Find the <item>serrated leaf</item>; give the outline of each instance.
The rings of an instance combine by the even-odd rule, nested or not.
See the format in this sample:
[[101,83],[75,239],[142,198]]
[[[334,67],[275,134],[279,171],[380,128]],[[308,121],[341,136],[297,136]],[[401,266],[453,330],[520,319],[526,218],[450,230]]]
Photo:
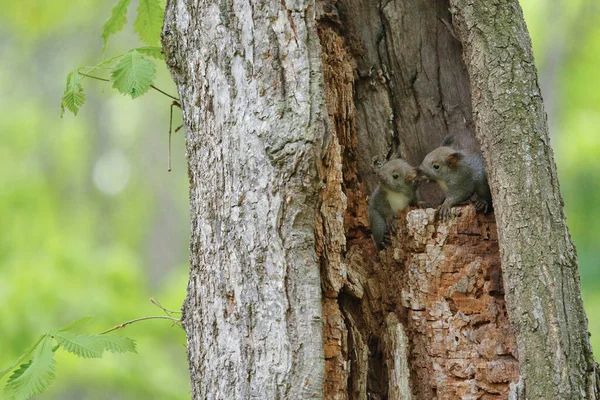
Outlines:
[[77,334],[69,332],[59,331],[52,331],[49,333],[65,350],[82,358],[101,358],[103,351],[103,341],[98,337],[100,335]]
[[161,6],[160,0],[141,0],[137,10],[138,14],[136,19],[134,22],[134,31],[139,35],[140,40],[152,46],[158,45],[160,41],[160,35],[162,28],[164,17],[164,11]]
[[68,331],[88,323],[92,318],[91,316],[87,316],[82,318],[81,318],[70,323],[57,330],[59,331]]
[[110,351],[114,353],[119,353],[132,352],[137,354],[136,346],[136,342],[132,339],[123,336],[101,335],[102,341],[103,339],[104,350]]
[[105,23],[103,27],[102,35],[103,41],[104,39],[103,53],[107,46],[108,38],[113,34],[115,34],[121,30],[126,22],[127,8],[131,0],[120,0],[117,4],[112,10],[111,16]]
[[11,365],[0,371],[0,379],[2,379],[6,374],[10,372],[18,365],[24,360],[28,360],[31,354],[39,343],[45,338],[45,334],[39,337],[40,338],[36,341],[37,342],[25,350],[23,354],[14,362]]
[[85,94],[82,86],[80,82],[81,77],[78,72],[74,71],[67,76],[67,80],[66,87],[61,100],[61,119],[64,114],[66,108],[70,110],[76,116],[80,107],[84,104],[85,100]]
[[113,82],[113,86],[123,94],[130,95],[133,99],[147,92],[149,89],[155,77],[155,64],[151,61],[145,58],[134,49],[122,56],[120,60],[113,68],[111,78]]
[[35,395],[39,394],[52,383],[55,378],[55,360],[53,359],[52,342],[52,338],[46,335],[36,347],[29,362],[20,366],[11,376],[8,381],[6,386],[13,399],[18,400],[25,400]]
[[145,47],[140,47],[132,50],[135,50],[145,55],[152,57],[156,59],[164,60],[164,56],[162,53],[162,48],[157,46],[143,46]]

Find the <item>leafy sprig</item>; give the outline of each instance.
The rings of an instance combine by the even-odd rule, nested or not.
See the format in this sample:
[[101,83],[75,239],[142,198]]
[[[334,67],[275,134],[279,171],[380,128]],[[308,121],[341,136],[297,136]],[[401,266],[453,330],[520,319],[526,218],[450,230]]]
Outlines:
[[35,344],[30,347],[13,363],[6,368],[0,371],[0,379],[12,372],[5,386],[5,394],[12,400],[25,400],[42,392],[55,380],[55,365],[54,354],[61,347],[81,358],[101,358],[104,351],[108,351],[120,353],[130,352],[137,353],[135,340],[122,336],[115,336],[100,334],[80,334],[69,331],[90,321],[91,317],[86,317],[69,324],[57,330],[52,330],[40,337]]
[[135,340],[127,337],[107,334],[140,321],[155,319],[166,319],[181,327],[179,318],[171,316],[178,313],[166,309],[155,300],[151,299],[152,303],[163,310],[168,315],[152,316],[147,316],[124,322],[98,334],[87,334],[75,333],[70,331],[89,322],[92,317],[85,317],[70,323],[57,330],[52,330],[43,335],[14,362],[0,372],[0,380],[8,374],[12,372],[4,388],[6,398],[13,400],[26,400],[43,392],[55,379],[56,372],[54,354],[61,347],[67,351],[81,358],[101,358],[106,351],[114,353],[137,353]]
[[[158,60],[164,60],[160,45],[160,35],[164,18],[164,11],[159,0],[140,0],[137,10],[137,16],[133,24],[134,29],[141,41],[148,45],[133,49],[125,53],[103,61],[92,67],[81,67],[68,74],[65,90],[61,102],[61,118],[66,110],[70,110],[75,116],[84,103],[86,98],[82,82],[86,77],[110,82],[117,91],[134,99],[146,93],[152,88],[177,101],[178,99],[155,87],[153,83],[156,76],[156,64],[151,58]],[[105,23],[102,30],[103,46],[103,55],[106,50],[109,38],[122,30],[127,21],[127,11],[131,0],[119,0],[112,10],[111,15]],[[107,78],[95,76],[95,72],[110,69],[110,73]]]
[[102,37],[104,42],[103,47],[103,53],[107,46],[108,40],[110,36],[117,33],[122,30],[127,20],[126,18],[127,8],[131,0],[120,0],[117,4],[112,10],[112,14],[110,18],[106,21],[103,27]]

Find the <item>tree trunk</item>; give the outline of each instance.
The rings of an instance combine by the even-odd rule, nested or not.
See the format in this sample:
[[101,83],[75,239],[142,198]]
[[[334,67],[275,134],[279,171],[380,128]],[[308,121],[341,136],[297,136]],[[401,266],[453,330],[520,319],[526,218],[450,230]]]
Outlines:
[[205,2],[169,1],[166,8],[163,44],[167,62],[178,87],[186,130],[191,212],[190,278],[183,319],[187,337],[193,399],[233,399],[322,398],[323,361],[320,282],[314,235],[314,214],[319,192],[318,162],[326,130],[318,38],[308,3],[300,2],[285,7],[280,1],[266,1],[255,4],[237,1]]
[[[368,399],[525,398],[595,398],[594,367],[579,290],[576,257],[566,229],[528,37],[516,0],[481,2],[461,0],[441,1],[414,0],[408,1],[325,0],[242,2],[237,0],[199,2],[168,0],[163,35],[165,58],[179,90],[186,130],[192,227],[190,280],[184,310],[193,399]],[[451,132],[463,148],[480,151],[475,130],[482,145],[498,217],[497,235],[494,215],[476,216],[472,205],[459,209],[457,219],[446,224],[435,221],[433,209],[402,213],[392,245],[378,255],[368,230],[368,197],[377,184],[370,163],[390,155],[399,143],[407,160],[416,165]],[[440,190],[431,185],[422,191],[433,203],[440,202]]]
[[471,93],[478,138],[481,142],[496,210],[507,301],[511,323],[516,333],[520,361],[528,398],[561,399],[598,398],[595,368],[581,295],[576,252],[566,224],[553,155],[549,143],[547,123],[537,78],[531,44],[518,0],[479,2],[475,0],[451,0],[453,17],[464,48],[464,57],[471,81]]

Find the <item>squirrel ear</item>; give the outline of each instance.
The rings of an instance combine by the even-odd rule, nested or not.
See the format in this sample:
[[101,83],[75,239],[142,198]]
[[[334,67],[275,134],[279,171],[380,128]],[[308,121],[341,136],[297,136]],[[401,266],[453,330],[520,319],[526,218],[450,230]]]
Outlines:
[[458,152],[453,152],[455,153],[452,153],[446,157],[446,164],[451,167],[454,167],[463,157],[463,155],[462,154]]
[[402,159],[402,149],[400,145],[399,144],[394,153],[390,159]]
[[441,145],[443,147],[447,146],[451,146],[454,142],[454,136],[452,135],[447,135],[444,139]]
[[405,183],[409,184],[413,182],[417,176],[417,172],[414,170],[413,169],[405,178]]

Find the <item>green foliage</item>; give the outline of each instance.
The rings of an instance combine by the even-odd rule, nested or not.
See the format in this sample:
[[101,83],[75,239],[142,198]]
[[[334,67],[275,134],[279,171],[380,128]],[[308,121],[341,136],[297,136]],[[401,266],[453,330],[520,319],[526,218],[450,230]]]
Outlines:
[[[6,305],[0,309],[0,371],[12,363],[45,332],[58,328],[84,315],[95,315],[89,324],[71,331],[79,333],[98,333],[135,315],[151,315],[157,310],[147,299],[157,297],[176,308],[183,302],[187,280],[188,203],[186,174],[168,173],[163,162],[157,161],[158,152],[163,153],[169,114],[168,103],[161,95],[147,94],[132,101],[111,88],[112,83],[96,82],[81,76],[86,99],[75,119],[66,107],[64,119],[58,118],[67,75],[81,65],[93,65],[101,61],[102,26],[119,0],[87,0],[80,2],[61,0],[39,0],[24,2],[1,0],[0,25],[6,33],[1,40],[2,58],[11,62],[0,63],[0,92],[12,94],[0,97],[0,132],[0,218],[2,229],[0,236],[0,303]],[[189,400],[189,374],[186,360],[185,337],[167,323],[130,324],[123,334],[136,340],[139,356],[104,352],[101,359],[81,359],[62,349],[55,351],[56,379],[36,400],[97,400],[116,399]],[[105,155],[118,153],[129,168],[129,180],[117,194],[108,194],[96,185],[97,167]],[[104,60],[146,44],[140,42],[132,27],[138,2],[131,1],[124,29],[109,39]],[[174,93],[175,87],[167,70],[149,54],[139,52],[157,64],[156,86]],[[13,371],[29,361],[30,357],[15,364],[0,381],[0,399],[9,400],[3,389]],[[96,69],[92,74],[109,79],[115,60]],[[175,171],[185,171],[185,158],[175,156]],[[176,148],[184,149],[184,135],[173,135]],[[108,179],[117,179],[122,170],[114,169]],[[108,333],[107,338],[121,338]]]
[[140,40],[152,46],[157,46],[160,42],[160,33],[162,28],[164,16],[164,11],[161,6],[159,0],[141,0],[138,9],[138,15],[134,23],[134,30],[139,36]]
[[[150,57],[160,60],[164,60],[160,45],[160,35],[164,18],[164,11],[160,0],[140,0],[134,25],[134,30],[142,41],[149,45],[133,49],[123,54],[105,60],[92,67],[81,67],[67,76],[66,88],[61,101],[61,117],[63,117],[65,109],[69,109],[75,116],[85,101],[85,94],[81,81],[85,78],[90,78],[110,82],[114,88],[124,95],[129,95],[134,99],[146,93],[153,85],[156,74],[156,64],[146,57]],[[104,24],[101,35],[103,39],[103,54],[106,49],[109,37],[122,30],[127,21],[126,16],[130,0],[120,0],[112,9],[110,18]],[[91,74],[114,64],[109,78],[99,77]]]
[[[90,321],[91,317],[84,317],[69,324],[57,330],[52,330],[40,338],[34,345],[30,347],[11,365],[0,372],[0,379],[10,371],[14,371],[7,382],[5,391],[12,400],[25,400],[42,392],[55,380],[55,364],[54,355],[57,349],[62,347],[69,352],[81,358],[101,358],[104,351],[110,351],[114,353],[121,353],[130,352],[137,353],[135,341],[129,338],[121,336],[111,336],[100,334],[76,334],[69,331]],[[57,341],[57,346],[53,346],[53,341]]]
[[112,14],[110,18],[106,21],[103,27],[102,37],[104,41],[103,48],[103,53],[105,50],[108,42],[108,38],[112,35],[120,31],[121,31],[127,20],[126,21],[127,8],[131,0],[120,0],[117,4],[112,10]]
[[55,379],[55,363],[51,336],[45,335],[41,341],[36,346],[31,359],[26,363],[22,364],[18,369],[14,371],[7,383],[6,389],[11,399],[18,400],[25,400],[44,391]]
[[103,349],[109,351],[113,353],[121,353],[130,352],[137,353],[135,341],[127,337],[122,336],[118,336],[102,335],[99,339],[102,343]]
[[24,360],[29,360],[30,358],[29,357],[37,347],[41,341],[45,339],[46,335],[43,335],[36,341],[37,342],[25,350],[23,354],[21,354],[17,360],[3,370],[0,370],[0,379],[2,379],[6,374],[10,372],[18,365]]
[[141,47],[134,49],[138,52],[154,58],[157,59],[164,60],[164,56],[162,53],[162,49],[161,47],[153,46],[143,46],[145,47]]
[[140,96],[148,91],[155,77],[156,73],[155,66],[153,62],[145,58],[136,50],[132,50],[121,57],[119,61],[112,70],[111,79],[115,88],[124,95],[129,95],[134,99]]
[[99,335],[90,335],[74,334],[69,332],[53,331],[50,334],[65,350],[82,358],[101,358],[103,350],[103,342],[97,339]]
[[61,105],[61,117],[62,117],[66,108],[70,110],[76,116],[78,111],[85,101],[85,94],[82,86],[80,82],[82,77],[76,72],[71,72],[67,77],[67,81],[65,91],[62,98]]

